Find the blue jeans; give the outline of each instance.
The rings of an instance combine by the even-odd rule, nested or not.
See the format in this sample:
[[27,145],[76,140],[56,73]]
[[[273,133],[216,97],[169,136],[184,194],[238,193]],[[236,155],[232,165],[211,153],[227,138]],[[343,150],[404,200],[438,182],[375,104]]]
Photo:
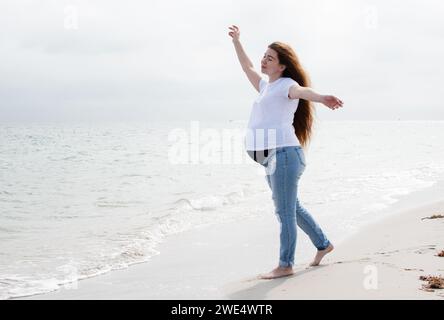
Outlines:
[[272,197],[275,208],[275,213],[280,224],[280,250],[279,267],[289,267],[294,265],[294,258],[296,245],[297,231],[296,224],[308,235],[315,247],[319,250],[326,249],[330,243],[326,236],[310,214],[301,204],[297,196],[298,182],[304,171],[306,166],[306,162],[304,152],[301,146],[287,146],[285,147],[280,147],[270,150],[270,154],[261,163],[265,168],[267,181],[272,193]]

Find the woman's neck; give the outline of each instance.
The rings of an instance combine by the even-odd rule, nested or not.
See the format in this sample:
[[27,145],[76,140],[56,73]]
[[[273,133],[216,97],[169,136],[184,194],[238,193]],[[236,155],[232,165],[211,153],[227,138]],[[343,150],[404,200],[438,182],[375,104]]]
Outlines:
[[275,75],[269,76],[269,83],[272,83],[276,81],[283,76],[281,75],[283,74],[277,74],[279,75]]

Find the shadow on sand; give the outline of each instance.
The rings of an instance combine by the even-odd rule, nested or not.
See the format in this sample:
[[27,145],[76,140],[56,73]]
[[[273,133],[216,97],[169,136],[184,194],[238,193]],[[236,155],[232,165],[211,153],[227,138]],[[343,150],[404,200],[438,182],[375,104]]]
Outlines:
[[[329,265],[320,265],[316,267],[309,267],[302,270],[296,271],[293,275],[285,277],[275,279],[267,280],[256,278],[246,279],[240,282],[240,286],[250,282],[255,285],[235,291],[228,289],[227,298],[233,300],[262,300],[266,299],[268,292],[284,283],[285,282],[302,275],[311,272],[315,272]],[[239,286],[239,282],[235,285]]]

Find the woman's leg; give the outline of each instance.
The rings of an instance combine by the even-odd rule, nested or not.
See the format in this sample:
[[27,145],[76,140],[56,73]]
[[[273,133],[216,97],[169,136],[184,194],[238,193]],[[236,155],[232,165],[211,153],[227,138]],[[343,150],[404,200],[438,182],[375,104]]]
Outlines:
[[296,207],[298,225],[309,237],[314,246],[319,250],[324,250],[328,247],[330,243],[326,236],[308,211],[301,205],[299,200],[297,198]]
[[323,257],[334,249],[334,248],[321,229],[310,214],[305,208],[301,206],[299,201],[297,199],[297,217],[298,225],[309,237],[314,245],[318,250],[313,260],[310,264],[310,266],[315,266],[319,265]]
[[284,268],[291,268],[294,264],[294,257],[296,245],[297,233],[296,201],[297,187],[297,183],[302,169],[298,160],[297,156],[293,147],[282,147],[276,149],[276,152],[270,156],[270,158],[265,165],[267,168],[267,179],[272,191],[272,196],[275,207],[275,213],[280,224],[280,242],[279,267]]
[[[297,190],[298,182],[304,170],[306,165],[305,158],[303,151],[300,147],[294,147],[300,167],[296,169],[297,175],[295,193],[295,197],[296,217],[297,225],[307,234],[314,245],[318,250],[318,252],[314,260],[311,264],[313,266],[318,265],[324,255],[333,250],[333,247],[319,226],[308,211],[301,205],[297,195]],[[272,185],[272,180],[269,175],[266,175],[266,179],[269,186],[273,192]],[[272,191],[273,198],[274,199],[274,194]]]
[[[297,217],[298,225],[309,237],[314,245],[318,250],[325,250],[330,244],[327,238],[319,226],[315,221],[311,215],[301,204],[297,196],[296,197],[296,213]],[[295,149],[300,163],[303,168],[301,174],[304,172],[306,165],[305,153],[301,147],[296,147]]]
[[[322,230],[316,222],[308,211],[301,205],[296,193],[296,218],[297,224],[309,237],[315,247],[319,250],[323,250],[328,247],[330,243],[326,237]],[[270,175],[266,175],[266,179],[269,186],[272,191]],[[273,192],[272,194],[273,200],[274,200]]]

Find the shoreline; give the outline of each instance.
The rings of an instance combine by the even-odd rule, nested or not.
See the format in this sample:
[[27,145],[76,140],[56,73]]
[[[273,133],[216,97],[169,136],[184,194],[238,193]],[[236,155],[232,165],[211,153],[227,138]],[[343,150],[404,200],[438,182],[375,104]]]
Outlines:
[[[383,299],[399,298],[432,299],[444,299],[439,289],[435,293],[418,290],[422,282],[418,278],[426,273],[444,273],[433,267],[434,262],[443,264],[444,258],[430,256],[432,250],[425,247],[434,245],[436,250],[444,250],[444,219],[429,220],[436,230],[420,229],[415,237],[412,227],[427,225],[417,221],[419,217],[431,216],[436,209],[444,215],[444,200],[442,196],[444,181],[440,181],[431,187],[400,197],[398,201],[383,211],[390,212],[377,221],[361,227],[354,233],[337,243],[333,252],[325,257],[320,267],[305,269],[309,261],[299,261],[295,267],[296,276],[272,280],[254,280],[255,275],[268,271],[275,267],[275,257],[278,250],[278,227],[274,215],[268,214],[254,219],[248,218],[235,222],[207,226],[172,235],[159,245],[160,254],[143,263],[133,265],[121,270],[115,270],[99,276],[78,281],[75,285],[65,286],[56,291],[10,299],[154,299],[194,299],[198,300],[217,299],[362,299],[379,297]],[[375,265],[379,275],[384,278],[383,290],[378,289],[375,295],[372,290],[350,295],[344,291],[348,284],[362,284],[363,270],[368,264],[368,271]],[[423,247],[425,255],[407,251],[408,247],[390,236],[390,226],[396,226],[395,232],[407,232],[409,241]],[[388,274],[403,288],[404,283],[410,295],[398,293],[392,288],[384,289],[390,281],[385,279]],[[412,264],[405,264],[405,269],[419,269],[394,273],[397,259],[411,259]],[[367,250],[378,252],[399,251],[395,254],[388,255],[364,252],[356,249],[360,242]],[[419,257],[427,257],[427,267],[422,266]],[[383,235],[379,242],[372,239],[378,232]]]

